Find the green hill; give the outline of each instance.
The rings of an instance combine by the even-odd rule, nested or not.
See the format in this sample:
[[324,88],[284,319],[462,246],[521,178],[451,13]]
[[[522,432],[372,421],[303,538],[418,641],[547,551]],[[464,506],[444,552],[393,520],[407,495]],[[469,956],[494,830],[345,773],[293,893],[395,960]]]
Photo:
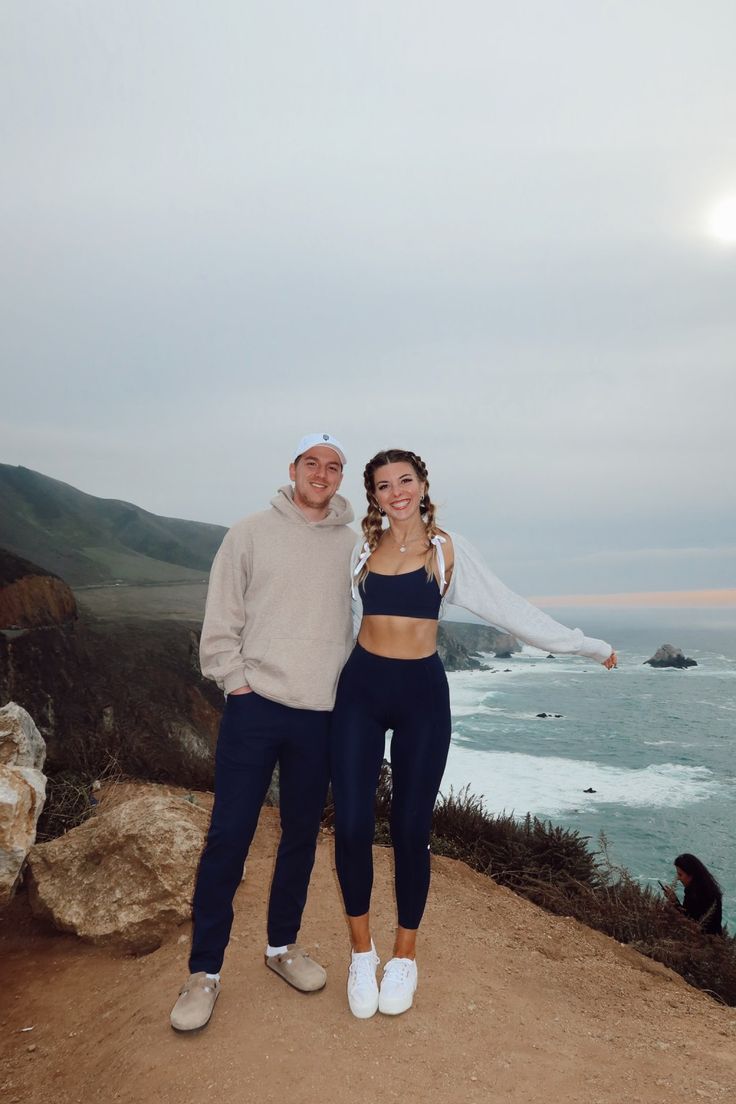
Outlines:
[[226,530],[220,526],[158,516],[127,502],[95,497],[57,480],[23,467],[0,464],[0,546],[57,574],[74,586],[120,581],[140,583],[200,580],[208,573],[214,555]]

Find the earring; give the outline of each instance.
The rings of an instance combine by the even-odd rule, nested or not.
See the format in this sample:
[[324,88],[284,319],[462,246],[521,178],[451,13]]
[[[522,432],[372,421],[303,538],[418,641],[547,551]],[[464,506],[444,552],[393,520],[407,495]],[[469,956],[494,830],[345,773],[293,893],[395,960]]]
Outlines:
[[385,516],[385,512],[383,509],[379,508],[379,513],[382,517]]
[[420,510],[424,511],[426,508],[426,498],[423,496],[420,501]]

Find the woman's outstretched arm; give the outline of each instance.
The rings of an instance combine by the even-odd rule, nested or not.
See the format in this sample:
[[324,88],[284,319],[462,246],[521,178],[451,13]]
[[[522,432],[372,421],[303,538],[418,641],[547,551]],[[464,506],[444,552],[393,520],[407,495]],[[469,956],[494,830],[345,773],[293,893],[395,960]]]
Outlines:
[[446,597],[448,602],[465,608],[493,625],[510,633],[526,643],[554,654],[578,654],[597,661],[609,668],[616,666],[616,656],[608,642],[586,636],[579,628],[571,629],[557,621],[508,588],[488,567],[477,550],[461,536],[452,535],[454,550],[454,566]]

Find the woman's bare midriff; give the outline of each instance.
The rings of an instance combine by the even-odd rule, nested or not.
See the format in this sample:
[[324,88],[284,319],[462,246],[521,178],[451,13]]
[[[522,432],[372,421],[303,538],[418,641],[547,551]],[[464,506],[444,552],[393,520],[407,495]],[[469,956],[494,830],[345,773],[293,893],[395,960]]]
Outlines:
[[438,621],[434,620],[388,615],[371,615],[363,617],[357,643],[367,651],[387,658],[404,659],[420,659],[433,655],[436,649]]

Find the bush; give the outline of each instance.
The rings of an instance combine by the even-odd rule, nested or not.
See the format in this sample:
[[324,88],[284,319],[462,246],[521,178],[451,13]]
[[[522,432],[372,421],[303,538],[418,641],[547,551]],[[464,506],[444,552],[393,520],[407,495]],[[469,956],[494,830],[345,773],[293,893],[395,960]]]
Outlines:
[[47,778],[46,799],[43,810],[38,822],[36,837],[37,843],[46,842],[59,836],[82,823],[93,813],[97,803],[95,792],[99,785],[122,781],[123,775],[116,760],[110,755],[98,771],[90,764],[79,763],[75,768],[52,774]]

